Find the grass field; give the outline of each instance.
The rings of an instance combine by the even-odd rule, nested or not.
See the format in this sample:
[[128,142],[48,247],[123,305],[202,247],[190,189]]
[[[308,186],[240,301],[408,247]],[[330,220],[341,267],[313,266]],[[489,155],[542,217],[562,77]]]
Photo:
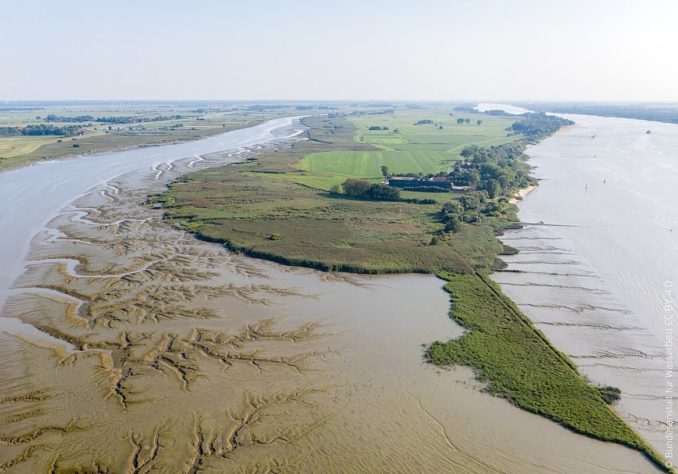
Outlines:
[[42,146],[48,144],[57,142],[62,137],[4,137],[0,138],[0,157],[13,157],[28,154],[35,151]]
[[[458,154],[465,145],[474,144],[487,146],[510,142],[520,137],[508,136],[506,130],[515,120],[509,117],[495,117],[482,114],[458,113],[432,108],[433,109],[398,111],[392,114],[351,116],[350,120],[356,126],[355,141],[372,144],[386,150],[409,151],[437,151],[448,152],[458,158]],[[372,131],[368,128],[372,126],[389,127],[386,131],[381,130]],[[431,120],[433,124],[414,125],[421,120]],[[470,123],[459,124],[455,122],[461,118],[468,118]],[[481,125],[477,125],[477,120],[481,120]]]
[[382,178],[381,166],[386,165],[392,173],[435,173],[449,167],[454,160],[451,154],[438,151],[373,151],[353,152],[340,151],[336,152],[316,153],[302,159],[298,167],[312,173],[325,173],[341,175],[347,177],[376,178]]
[[[487,116],[483,114],[455,114],[439,108],[429,108],[422,110],[405,110],[382,114],[350,115],[347,119],[354,128],[353,138],[356,143],[371,145],[373,149],[361,151],[333,151],[308,154],[296,166],[305,173],[287,173],[286,178],[303,185],[327,190],[349,178],[361,178],[377,182],[383,179],[381,167],[385,166],[394,174],[414,173],[431,174],[449,169],[460,157],[459,153],[465,146],[472,145],[486,146],[502,144],[519,139],[514,135],[509,136],[506,130],[515,120],[511,118]],[[457,124],[456,119],[469,117],[470,123]],[[421,120],[432,120],[431,124],[414,125]],[[376,125],[388,130],[368,130]]]

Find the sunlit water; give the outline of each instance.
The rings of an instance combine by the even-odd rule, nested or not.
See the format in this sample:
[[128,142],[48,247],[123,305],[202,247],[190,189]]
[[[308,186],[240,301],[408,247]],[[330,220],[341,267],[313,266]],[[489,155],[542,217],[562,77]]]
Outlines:
[[558,347],[571,356],[584,373],[596,383],[620,387],[623,398],[615,409],[661,453],[667,452],[667,409],[676,397],[670,383],[676,373],[672,369],[672,354],[667,354],[667,346],[676,342],[673,304],[678,281],[678,125],[623,119],[574,115],[565,117],[577,122],[527,151],[541,185],[520,203],[520,219],[527,223],[524,229],[505,233],[504,242],[520,250],[519,254],[505,258],[514,273],[503,272],[493,275],[505,291]]
[[491,103],[487,102],[478,104],[476,108],[479,112],[484,112],[494,110],[501,110],[507,113],[515,115],[520,115],[524,113],[529,112],[529,110],[521,107],[508,104],[496,103]]

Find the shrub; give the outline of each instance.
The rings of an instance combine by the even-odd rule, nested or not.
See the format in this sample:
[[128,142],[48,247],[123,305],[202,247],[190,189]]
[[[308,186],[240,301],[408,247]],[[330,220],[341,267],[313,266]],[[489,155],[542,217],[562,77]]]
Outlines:
[[368,181],[364,180],[356,179],[347,179],[342,185],[345,194],[349,196],[356,197],[364,197],[371,185]]
[[621,392],[619,388],[611,386],[604,386],[596,388],[597,389],[604,401],[608,404],[612,404],[618,401],[621,397]]
[[366,195],[369,199],[379,201],[398,201],[400,198],[400,190],[383,184],[372,184],[367,190]]

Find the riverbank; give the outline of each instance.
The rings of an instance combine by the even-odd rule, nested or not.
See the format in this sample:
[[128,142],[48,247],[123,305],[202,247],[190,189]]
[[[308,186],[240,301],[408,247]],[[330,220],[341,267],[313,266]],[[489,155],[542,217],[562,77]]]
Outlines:
[[84,160],[76,158],[62,160],[0,173],[0,197],[5,206],[2,216],[7,227],[13,230],[3,234],[0,249],[0,259],[3,263],[3,270],[0,274],[0,308],[4,302],[12,283],[23,271],[25,257],[28,253],[31,238],[43,229],[50,219],[93,186],[132,171],[142,169],[151,169],[155,180],[172,173],[178,161],[186,160],[188,168],[198,167],[206,159],[202,156],[225,150],[234,150],[226,156],[221,156],[221,164],[243,159],[241,155],[245,148],[266,143],[276,139],[277,130],[291,129],[295,118],[282,118],[247,129],[242,129],[196,141],[192,141],[174,145],[135,149],[126,151],[94,155]]
[[[221,124],[217,127],[183,128],[168,131],[161,135],[149,135],[129,136],[117,134],[101,134],[77,138],[77,142],[67,139],[37,145],[29,152],[17,155],[2,157],[0,161],[0,173],[55,160],[89,157],[107,153],[128,151],[143,148],[177,144],[184,142],[202,139],[240,129],[247,128],[261,124],[265,120],[251,120],[243,119]],[[78,148],[73,148],[76,143]]]
[[[440,224],[430,218],[436,211],[436,205],[395,202],[372,202],[342,198],[279,178],[309,151],[302,146],[293,151],[261,156],[251,163],[212,170],[187,177],[158,199],[168,208],[167,219],[204,239],[225,244],[229,248],[253,256],[283,263],[322,269],[372,273],[407,272],[440,273],[449,280],[448,289],[483,309],[476,316],[512,308],[491,325],[495,335],[477,344],[465,343],[482,339],[478,324],[469,315],[453,310],[450,316],[469,330],[469,336],[433,345],[428,355],[433,362],[446,365],[461,363],[475,368],[479,376],[490,383],[489,390],[521,407],[551,419],[573,430],[599,439],[617,442],[641,451],[659,467],[663,463],[660,457],[607,406],[599,390],[585,381],[568,358],[557,351],[513,304],[495,288],[479,293],[503,248],[494,236],[494,231],[511,225],[511,218],[490,219],[482,225],[466,225],[460,232],[440,235]],[[331,146],[347,146],[340,138],[327,136],[322,142]],[[508,320],[514,333],[501,332]],[[453,284],[461,279],[467,283],[455,289]],[[330,129],[346,131],[347,123]],[[523,351],[533,345],[527,357],[522,357]]]
[[516,205],[518,205],[520,201],[526,197],[526,196],[537,188],[537,185],[531,185],[518,191],[513,197],[509,199],[509,203]]

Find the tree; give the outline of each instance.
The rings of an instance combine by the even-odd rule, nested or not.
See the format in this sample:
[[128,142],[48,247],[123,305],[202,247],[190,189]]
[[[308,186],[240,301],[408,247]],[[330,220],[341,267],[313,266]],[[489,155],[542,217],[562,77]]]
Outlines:
[[366,194],[369,199],[380,201],[398,201],[400,198],[400,191],[399,189],[382,184],[372,184],[367,190]]
[[387,166],[386,165],[382,165],[381,167],[381,171],[382,175],[386,178],[388,178],[389,174],[389,170]]
[[479,120],[476,121],[476,122],[478,126],[482,125],[483,121],[479,119]]
[[474,193],[462,196],[458,201],[463,208],[463,212],[462,219],[464,222],[471,223],[476,222],[480,220],[480,211],[482,207],[481,197],[481,193]]
[[371,185],[368,181],[357,179],[347,179],[342,185],[345,194],[354,197],[358,197],[365,196],[367,192]]
[[457,217],[462,215],[464,210],[462,206],[459,202],[451,201],[444,204],[440,210],[440,214],[441,220],[446,221],[453,217]]
[[467,146],[461,151],[460,155],[465,158],[469,158],[473,156],[476,151],[477,146]]
[[464,119],[462,118],[458,118],[456,122],[458,123],[456,124],[462,124],[464,123]]
[[453,180],[454,184],[461,186],[475,186],[480,180],[480,176],[478,170],[474,169],[462,169],[454,172],[453,176]]
[[464,212],[463,207],[457,202],[452,201],[444,204],[439,212],[440,219],[445,225],[444,230],[447,232],[456,232],[460,230],[462,226],[461,220]]
[[465,118],[464,120],[466,124],[469,124],[470,123],[470,119],[469,118]]
[[483,163],[480,167],[480,175],[483,180],[499,179],[503,172],[502,168],[498,165],[493,163]]
[[462,229],[462,224],[460,220],[456,217],[452,217],[446,222],[445,227],[445,231],[447,232],[451,232],[455,233]]
[[494,198],[498,196],[501,191],[501,186],[499,183],[496,179],[489,179],[485,185],[485,189],[487,192],[490,198]]

